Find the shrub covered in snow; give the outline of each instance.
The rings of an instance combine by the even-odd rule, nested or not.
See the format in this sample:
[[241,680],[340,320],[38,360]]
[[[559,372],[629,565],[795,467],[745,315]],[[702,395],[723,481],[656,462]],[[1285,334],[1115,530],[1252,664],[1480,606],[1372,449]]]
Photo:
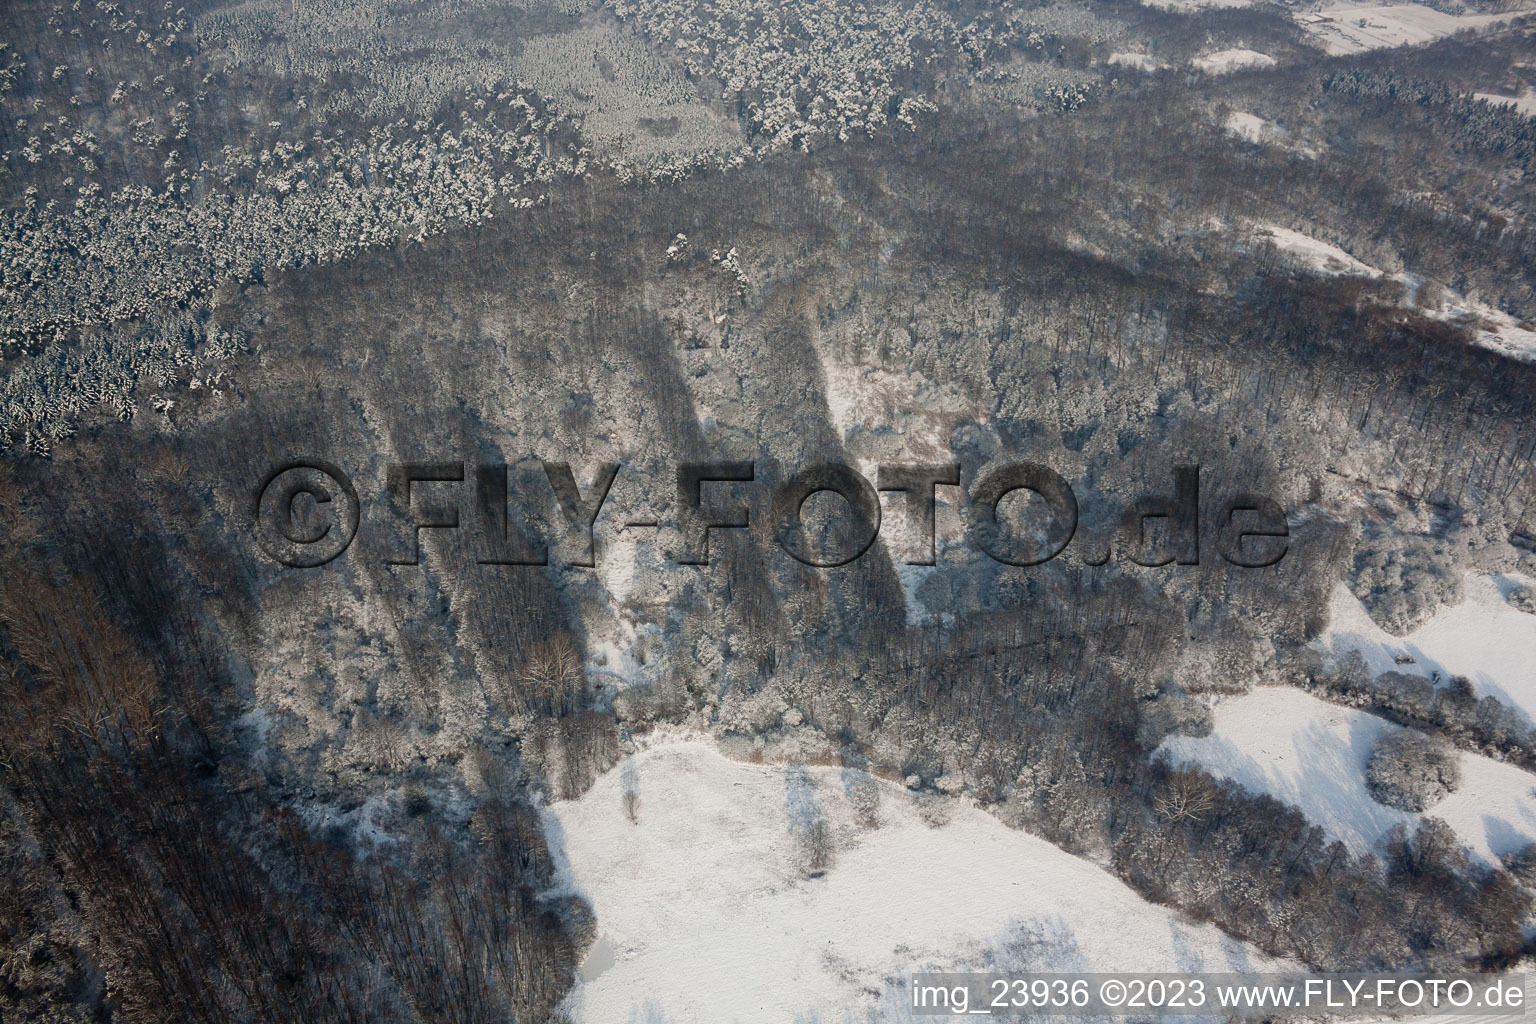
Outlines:
[[843,777],[845,795],[855,811],[859,824],[866,828],[878,827],[880,820],[879,811],[881,799],[881,790],[877,779],[867,771],[849,768],[844,770]]
[[1444,740],[1460,748],[1514,763],[1536,771],[1536,737],[1519,711],[1490,694],[1477,696],[1466,676],[1455,676],[1438,687],[1427,677],[1389,670],[1372,678],[1357,652],[1351,652],[1331,671],[1316,670],[1292,676],[1293,681],[1303,689],[1326,700],[1369,711],[1399,725],[1434,730]]
[[1519,586],[1510,591],[1506,596],[1507,603],[1521,611],[1532,614],[1536,614],[1536,588],[1529,586]]
[[953,813],[953,801],[942,794],[924,790],[916,795],[914,803],[919,816],[928,826],[937,828],[949,823]]
[[1405,536],[1389,530],[1376,530],[1364,538],[1355,553],[1352,589],[1376,622],[1394,635],[1405,635],[1427,622],[1441,606],[1459,603],[1462,598],[1463,568],[1453,537]]
[[1457,752],[1443,741],[1413,730],[1405,730],[1382,738],[1372,751],[1366,771],[1367,783],[1374,799],[1387,806],[1409,811],[1423,811],[1437,803],[1457,788],[1460,782],[1460,767]]

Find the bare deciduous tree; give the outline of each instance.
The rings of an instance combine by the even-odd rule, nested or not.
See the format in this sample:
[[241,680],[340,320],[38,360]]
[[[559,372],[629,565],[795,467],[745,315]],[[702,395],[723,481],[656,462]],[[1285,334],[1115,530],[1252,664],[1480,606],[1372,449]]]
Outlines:
[[622,804],[625,815],[632,824],[638,824],[638,810],[640,802],[638,790],[638,772],[633,758],[627,758],[624,763],[622,769]]
[[567,634],[559,633],[533,644],[518,680],[525,686],[526,697],[551,713],[558,715],[568,712],[576,703],[585,687],[585,675],[581,655]]
[[1171,776],[1165,790],[1156,797],[1155,805],[1157,812],[1173,822],[1190,821],[1197,822],[1203,819],[1215,805],[1215,794],[1210,780],[1200,772],[1189,770],[1179,770]]
[[833,839],[830,825],[825,818],[817,818],[804,829],[802,836],[806,873],[813,877],[820,875],[831,865],[833,856]]

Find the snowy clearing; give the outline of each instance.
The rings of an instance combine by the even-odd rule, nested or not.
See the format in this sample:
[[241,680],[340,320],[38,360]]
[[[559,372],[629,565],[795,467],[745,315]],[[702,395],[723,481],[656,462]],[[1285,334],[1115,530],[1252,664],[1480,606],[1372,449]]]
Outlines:
[[1346,55],[1379,48],[1425,44],[1467,28],[1479,28],[1505,21],[1520,15],[1520,11],[1481,15],[1452,15],[1418,4],[1361,5],[1352,3],[1330,6],[1300,18],[1304,27],[1318,36],[1330,55]]
[[1117,52],[1110,55],[1107,62],[1113,65],[1123,66],[1150,73],[1168,66],[1158,61],[1150,55],[1142,53]]
[[1253,0],[1142,0],[1143,5],[1169,10],[1191,12],[1210,9],[1244,7],[1252,5]]
[[1318,156],[1317,150],[1308,145],[1299,144],[1287,130],[1274,123],[1249,112],[1233,111],[1223,120],[1223,126],[1226,131],[1255,145],[1271,145],[1290,150],[1314,159]]
[[513,62],[517,78],[530,82],[559,109],[580,119],[582,131],[604,151],[639,161],[675,154],[728,153],[745,142],[738,125],[701,101],[695,87],[673,65],[660,58],[635,39],[607,23],[579,27],[563,33],[531,36]]
[[[1532,581],[1518,575],[1469,574],[1466,580],[1466,598],[1461,604],[1440,610],[1425,626],[1401,638],[1390,635],[1372,620],[1360,602],[1342,583],[1335,589],[1330,606],[1330,626],[1317,643],[1320,648],[1335,658],[1358,650],[1373,674],[1394,670],[1429,676],[1438,671],[1443,680],[1453,675],[1466,675],[1478,696],[1491,695],[1521,711],[1527,719],[1536,723],[1536,616],[1513,608],[1504,598],[1512,589]],[[1396,664],[1399,655],[1414,658],[1413,664]]]
[[[1285,968],[1209,926],[1187,923],[1169,909],[1150,904],[1105,871],[966,804],[954,803],[950,822],[935,829],[921,821],[908,791],[880,782],[879,828],[861,828],[848,795],[855,774],[839,768],[750,765],[727,760],[707,742],[669,739],[603,775],[580,800],[554,803],[545,812],[547,834],[564,882],[592,902],[598,938],[566,1007],[577,1022],[693,1022],[881,1019],[903,1001],[893,985],[918,968],[978,969],[986,964],[1061,970],[1255,970]],[[818,816],[829,824],[834,851],[824,876],[807,878],[797,830]],[[621,806],[626,777],[640,797],[636,824],[628,821]]]
[[1271,242],[1284,254],[1290,257],[1295,263],[1312,272],[1322,274],[1346,274],[1373,277],[1381,275],[1379,270],[1355,258],[1343,250],[1296,231],[1273,225],[1261,224],[1256,227],[1255,233],[1257,238]]
[[1274,127],[1271,123],[1250,113],[1244,112],[1234,112],[1229,115],[1224,123],[1224,127],[1230,132],[1256,144],[1262,143],[1272,134]]
[[1475,98],[1483,100],[1491,104],[1503,106],[1512,106],[1519,112],[1527,116],[1536,117],[1536,92],[1526,90],[1516,97],[1485,93],[1474,93]]
[[1479,344],[1513,358],[1529,361],[1536,360],[1536,330],[1530,325],[1484,304],[1468,302],[1454,295],[1440,312],[1444,318],[1473,329]]
[[[1420,309],[1422,313],[1470,330],[1476,344],[1515,359],[1536,362],[1536,327],[1485,304],[1470,301],[1447,287],[1436,307]],[[1383,271],[1354,257],[1343,249],[1300,232],[1275,225],[1259,223],[1252,226],[1253,239],[1272,242],[1297,268],[1320,275],[1350,275],[1378,278],[1387,276]],[[1250,114],[1233,113],[1226,121],[1227,129],[1252,141],[1277,141],[1273,135],[1265,137],[1264,132],[1279,129]],[[1425,282],[1419,275],[1404,272],[1393,275],[1391,279],[1403,284],[1405,301],[1411,301]]]
[[1275,62],[1274,58],[1254,50],[1237,48],[1219,51],[1196,58],[1192,63],[1196,68],[1210,74],[1218,74],[1230,72],[1244,68],[1272,66]]
[[[1385,834],[1400,821],[1412,827],[1425,816],[1376,804],[1366,787],[1364,769],[1376,739],[1401,728],[1368,713],[1334,705],[1290,687],[1265,687],[1221,703],[1215,708],[1213,733],[1207,737],[1172,736],[1160,748],[1176,761],[1196,763],[1216,775],[1232,779],[1253,792],[1264,792],[1300,808],[1308,819],[1358,853],[1371,851]],[[1462,778],[1461,787],[1425,813],[1445,820],[1473,853],[1487,862],[1536,838],[1536,776],[1517,767],[1465,752],[1460,755]]]
[[937,460],[951,451],[951,434],[958,423],[985,415],[985,410],[950,383],[934,381],[915,373],[886,371],[872,366],[856,366],[824,361],[825,398],[832,422],[845,443],[865,434],[887,435],[900,441],[903,458]]

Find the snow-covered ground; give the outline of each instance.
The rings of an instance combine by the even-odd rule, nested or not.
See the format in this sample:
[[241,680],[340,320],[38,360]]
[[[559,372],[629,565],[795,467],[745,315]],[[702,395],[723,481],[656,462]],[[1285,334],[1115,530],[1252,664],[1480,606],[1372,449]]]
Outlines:
[[[1468,574],[1463,603],[1439,611],[1430,622],[1404,637],[1395,637],[1380,628],[1345,586],[1336,587],[1331,600],[1329,630],[1318,640],[1318,646],[1334,658],[1358,650],[1373,674],[1394,669],[1427,676],[1439,671],[1443,680],[1453,675],[1466,675],[1478,696],[1491,695],[1523,712],[1530,721],[1536,722],[1536,616],[1513,608],[1504,597],[1512,588],[1532,581],[1517,575]],[[1414,664],[1395,664],[1398,655],[1414,658]]]
[[1466,302],[1458,298],[1446,305],[1443,314],[1446,318],[1475,328],[1479,343],[1513,358],[1529,361],[1536,360],[1536,331],[1512,317],[1485,305]]
[[1244,112],[1232,112],[1223,124],[1228,131],[1256,144],[1266,141],[1272,134],[1274,127],[1271,123],[1250,113]]
[[1296,231],[1273,225],[1259,225],[1255,232],[1257,237],[1271,242],[1298,265],[1318,274],[1346,274],[1371,277],[1380,276],[1379,270],[1358,260],[1343,250]]
[[[1470,329],[1477,344],[1516,359],[1536,362],[1536,330],[1507,314],[1485,304],[1470,301],[1458,293],[1446,288],[1437,308],[1420,310],[1426,314]],[[1271,242],[1295,265],[1309,272],[1322,275],[1342,274],[1379,278],[1387,276],[1382,270],[1360,260],[1338,247],[1297,231],[1270,224],[1257,223],[1251,226],[1252,238]],[[1248,133],[1259,131],[1264,122],[1252,115],[1233,114],[1225,127],[1248,138]],[[1417,294],[1424,279],[1405,271],[1391,276],[1405,287],[1405,295],[1410,298]]]
[[1186,12],[1220,8],[1242,7],[1251,5],[1254,0],[1142,0],[1143,4],[1147,6]]
[[1467,28],[1480,28],[1515,17],[1524,12],[1516,11],[1499,14],[1473,14],[1451,15],[1420,4],[1377,4],[1337,3],[1299,17],[1303,26],[1318,36],[1328,52],[1335,55],[1351,54],[1378,48],[1425,44]]
[[1235,111],[1229,113],[1223,123],[1223,127],[1229,132],[1253,144],[1279,146],[1312,158],[1317,157],[1317,152],[1313,147],[1298,143],[1287,130],[1274,123],[1249,112]]
[[[1209,926],[1185,922],[1173,911],[1147,902],[1105,871],[970,806],[955,803],[951,820],[937,829],[922,822],[907,791],[881,782],[880,827],[861,828],[846,793],[845,770],[743,764],[726,759],[705,741],[661,740],[603,776],[579,800],[554,803],[544,812],[548,837],[564,882],[592,902],[598,938],[566,1007],[577,1022],[753,1022],[881,1020],[898,1013],[900,981],[914,970],[998,968],[1138,971],[1286,969]],[[821,877],[807,877],[796,831],[818,816],[830,823],[834,847],[832,864]],[[621,808],[626,777],[639,795],[638,821],[632,825]]]
[[[1358,851],[1370,850],[1393,825],[1421,817],[1376,804],[1365,787],[1364,768],[1376,739],[1399,728],[1369,713],[1334,705],[1292,688],[1264,688],[1218,704],[1210,737],[1172,737],[1161,747],[1172,759],[1197,763],[1214,773],[1298,806],[1308,818]],[[1425,626],[1402,638],[1380,629],[1349,589],[1338,585],[1331,598],[1329,627],[1317,646],[1333,660],[1358,650],[1372,675],[1394,670],[1425,675],[1466,675],[1479,695],[1492,694],[1536,721],[1536,619],[1506,603],[1505,594],[1528,579],[1511,575],[1469,574],[1463,603],[1439,611]],[[1427,812],[1447,821],[1475,854],[1488,860],[1536,839],[1536,775],[1485,757],[1462,753],[1462,787]],[[1413,663],[1399,664],[1398,657],[1413,658]]]
[[1536,117],[1536,92],[1527,89],[1518,96],[1506,96],[1497,94],[1481,93],[1474,93],[1475,97],[1486,101],[1491,104],[1512,106],[1519,112],[1528,116]]
[[[1159,748],[1176,761],[1197,763],[1213,774],[1237,781],[1251,791],[1268,793],[1301,809],[1310,820],[1357,852],[1371,851],[1384,834],[1401,821],[1413,828],[1423,815],[1399,811],[1374,802],[1365,785],[1364,769],[1376,739],[1400,728],[1368,713],[1334,705],[1290,687],[1264,687],[1217,705],[1212,735],[1201,738],[1173,736]],[[1474,854],[1487,861],[1536,840],[1536,775],[1476,754],[1461,753],[1462,782],[1458,790],[1425,812],[1445,820]]]
[[1167,66],[1146,53],[1120,52],[1114,52],[1108,59],[1108,63],[1120,66],[1128,67],[1148,73],[1158,70]]
[[1193,61],[1193,65],[1198,69],[1210,74],[1219,74],[1234,71],[1242,68],[1272,66],[1275,62],[1273,57],[1251,49],[1237,48],[1218,51],[1200,56]]

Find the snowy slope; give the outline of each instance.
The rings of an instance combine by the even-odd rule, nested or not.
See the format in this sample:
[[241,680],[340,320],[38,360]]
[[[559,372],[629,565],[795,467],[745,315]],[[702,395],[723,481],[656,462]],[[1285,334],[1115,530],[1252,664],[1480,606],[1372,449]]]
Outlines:
[[1441,311],[1442,317],[1456,323],[1471,327],[1476,331],[1478,343],[1512,358],[1530,361],[1536,360],[1536,332],[1530,325],[1485,304],[1469,302],[1454,296]]
[[[1329,629],[1317,642],[1323,650],[1336,657],[1358,649],[1373,674],[1393,669],[1428,676],[1438,670],[1443,678],[1465,674],[1479,696],[1491,694],[1536,722],[1536,617],[1508,605],[1505,596],[1512,588],[1531,581],[1518,575],[1469,574],[1466,581],[1464,603],[1440,610],[1428,624],[1402,638],[1394,637],[1378,627],[1346,586],[1337,587],[1331,600]],[[1393,659],[1400,654],[1415,658],[1415,664],[1397,665]]]
[[[955,805],[951,822],[935,829],[919,820],[908,792],[882,783],[881,826],[871,831],[856,825],[840,769],[748,765],[727,760],[705,742],[673,739],[648,748],[604,776],[579,800],[555,803],[546,810],[548,836],[565,882],[591,900],[599,936],[567,1008],[577,1022],[774,1022],[884,1018],[892,983],[915,969],[977,967],[989,962],[1048,969],[1149,970],[1256,970],[1276,964],[1211,927],[1186,923],[1170,910],[1148,903],[1108,873],[969,806]],[[820,878],[806,878],[791,825],[820,813],[831,823],[836,847],[832,867]],[[620,808],[626,774],[641,796],[637,824],[630,824]]]
[[[1376,804],[1365,787],[1364,769],[1375,740],[1400,728],[1365,712],[1333,705],[1290,687],[1265,687],[1217,705],[1212,735],[1202,738],[1172,736],[1160,749],[1176,761],[1197,763],[1215,775],[1233,779],[1252,791],[1268,793],[1301,809],[1310,820],[1357,852],[1368,852],[1396,823],[1405,822],[1411,829],[1422,816]],[[1462,753],[1462,786],[1426,813],[1444,819],[1476,856],[1489,861],[1536,838],[1536,774],[1477,755]]]
[[1270,241],[1298,264],[1315,273],[1324,274],[1346,274],[1371,277],[1378,276],[1381,271],[1360,261],[1338,247],[1323,242],[1301,233],[1275,225],[1258,225],[1256,231],[1258,237]]
[[[1472,301],[1450,289],[1445,289],[1436,307],[1418,311],[1469,330],[1475,343],[1515,359],[1536,362],[1536,330],[1529,324],[1486,304]],[[1269,242],[1294,265],[1310,273],[1326,276],[1344,274],[1378,279],[1388,277],[1383,271],[1358,259],[1341,248],[1297,231],[1271,224],[1255,223],[1250,232],[1254,240]],[[1239,112],[1229,116],[1224,125],[1228,130],[1253,142],[1275,142],[1283,139],[1272,126],[1251,114]],[[1403,271],[1389,278],[1403,285],[1405,298],[1416,296],[1425,280],[1417,275]],[[1305,146],[1297,148],[1305,155],[1315,155]]]

